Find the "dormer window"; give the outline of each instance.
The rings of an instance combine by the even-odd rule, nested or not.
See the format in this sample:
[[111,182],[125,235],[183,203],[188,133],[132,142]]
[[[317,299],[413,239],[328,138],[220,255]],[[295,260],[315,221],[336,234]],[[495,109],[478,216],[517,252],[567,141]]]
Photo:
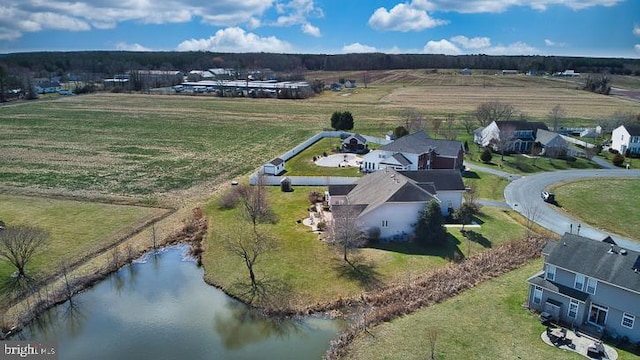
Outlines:
[[546,279],[552,281],[556,280],[555,279],[556,271],[556,266],[554,265],[547,264],[546,275]]

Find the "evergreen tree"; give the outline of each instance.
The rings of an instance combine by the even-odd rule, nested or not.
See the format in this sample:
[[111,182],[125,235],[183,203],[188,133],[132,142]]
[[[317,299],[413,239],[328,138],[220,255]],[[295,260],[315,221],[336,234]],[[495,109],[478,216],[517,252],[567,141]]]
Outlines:
[[426,205],[416,227],[415,233],[417,241],[425,245],[434,245],[438,246],[446,243],[447,233],[444,224],[444,217],[442,216],[440,204],[436,200],[432,200]]

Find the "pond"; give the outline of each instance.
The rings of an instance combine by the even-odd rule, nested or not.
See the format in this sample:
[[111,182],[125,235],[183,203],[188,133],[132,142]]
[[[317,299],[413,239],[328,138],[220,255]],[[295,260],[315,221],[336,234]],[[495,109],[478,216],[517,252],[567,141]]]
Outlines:
[[125,267],[90,289],[74,297],[73,304],[64,303],[44,313],[40,319],[15,336],[12,340],[57,341],[60,359],[252,359],[319,359],[324,354],[331,339],[335,337],[345,323],[341,321],[310,317],[294,320],[278,320],[264,317],[203,281],[203,270],[197,267],[194,262],[185,258],[186,246],[167,248],[156,255],[150,255]]

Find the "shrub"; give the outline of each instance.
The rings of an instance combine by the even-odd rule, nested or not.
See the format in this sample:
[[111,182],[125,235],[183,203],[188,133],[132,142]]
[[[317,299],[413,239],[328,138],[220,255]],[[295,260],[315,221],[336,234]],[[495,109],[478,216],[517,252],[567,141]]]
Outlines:
[[323,194],[317,191],[311,191],[308,195],[308,200],[310,204],[315,204],[319,202],[323,202],[325,199]]
[[320,231],[324,231],[326,228],[326,223],[323,221],[321,221],[317,223],[317,229]]
[[232,188],[223,194],[219,199],[218,203],[218,207],[221,209],[230,209],[234,208],[237,204],[239,199],[239,194],[236,188]]
[[612,161],[613,165],[620,167],[622,166],[625,159],[624,156],[618,153],[617,153],[613,156]]
[[485,163],[489,163],[490,162],[492,158],[492,154],[490,149],[486,148],[484,148],[484,149],[480,155],[480,160]]
[[608,151],[613,154],[619,154],[619,151],[615,149],[611,148],[609,148]]

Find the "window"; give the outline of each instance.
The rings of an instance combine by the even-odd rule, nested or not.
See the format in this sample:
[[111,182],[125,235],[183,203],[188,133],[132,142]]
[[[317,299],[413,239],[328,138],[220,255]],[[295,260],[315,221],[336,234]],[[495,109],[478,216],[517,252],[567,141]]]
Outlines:
[[579,290],[582,291],[584,287],[585,280],[585,276],[581,274],[577,274],[576,273],[575,278],[574,288]]
[[534,289],[533,296],[533,300],[534,304],[541,304],[542,298],[543,289],[541,287],[537,286]]
[[546,279],[553,281],[555,278],[556,270],[556,266],[548,264],[547,265]]
[[596,291],[597,281],[597,280],[592,278],[587,278],[587,282],[586,289],[587,293],[594,295]]
[[605,325],[608,311],[608,307],[603,306],[593,303],[592,303],[589,314],[588,322],[595,325],[603,326]]
[[384,228],[387,228],[388,226],[388,220],[382,220],[382,224],[380,225]]
[[627,313],[623,313],[622,321],[621,325],[627,328],[632,329],[633,329],[634,322],[635,320],[635,316]]
[[578,301],[572,299],[570,302],[568,310],[568,317],[575,319],[577,316],[579,305]]

